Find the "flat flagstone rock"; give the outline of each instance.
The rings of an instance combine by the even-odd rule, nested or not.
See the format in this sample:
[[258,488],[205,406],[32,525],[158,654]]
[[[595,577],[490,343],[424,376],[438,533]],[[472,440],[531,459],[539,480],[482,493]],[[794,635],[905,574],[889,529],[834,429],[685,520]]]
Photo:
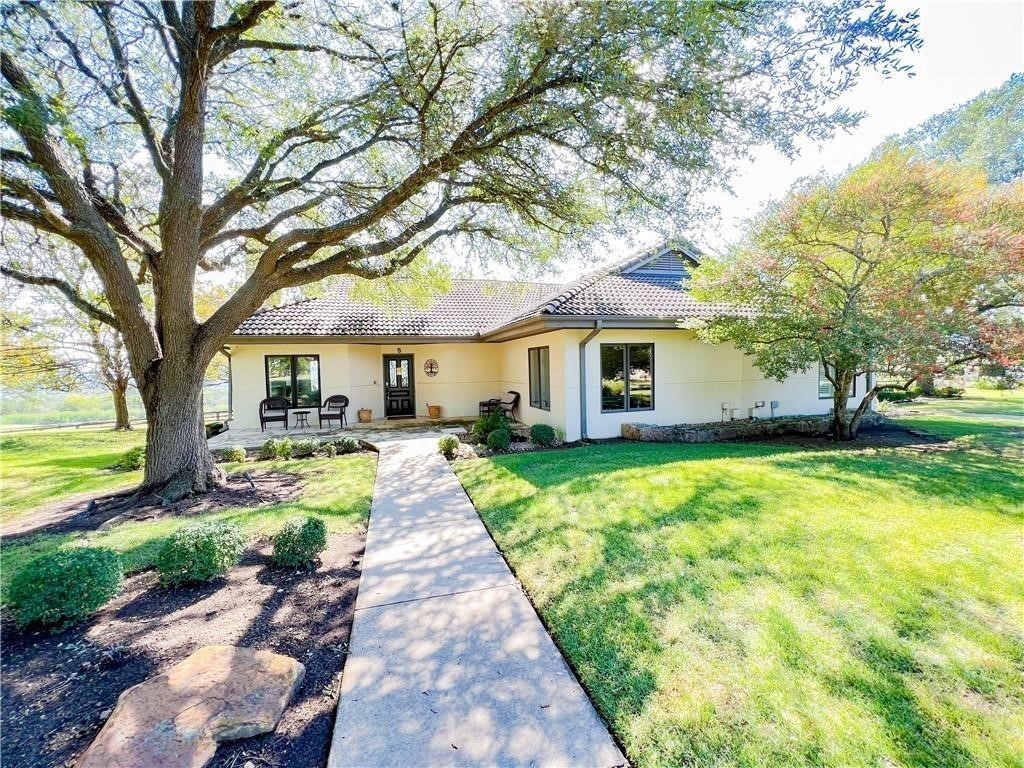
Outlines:
[[291,658],[270,652],[234,646],[212,645],[203,647],[163,673],[123,692],[111,716],[78,764],[78,768],[202,768],[214,755],[218,742],[254,736],[273,730],[305,674],[305,666]]

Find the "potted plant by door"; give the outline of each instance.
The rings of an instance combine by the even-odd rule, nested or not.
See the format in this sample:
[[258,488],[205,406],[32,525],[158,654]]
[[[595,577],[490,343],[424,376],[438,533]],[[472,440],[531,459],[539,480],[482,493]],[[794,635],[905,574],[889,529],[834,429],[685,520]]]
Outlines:
[[368,408],[361,408],[357,410],[358,420],[361,423],[367,423],[371,422],[372,418],[372,409]]
[[429,418],[434,419],[439,419],[441,416],[441,406],[428,404],[427,406]]

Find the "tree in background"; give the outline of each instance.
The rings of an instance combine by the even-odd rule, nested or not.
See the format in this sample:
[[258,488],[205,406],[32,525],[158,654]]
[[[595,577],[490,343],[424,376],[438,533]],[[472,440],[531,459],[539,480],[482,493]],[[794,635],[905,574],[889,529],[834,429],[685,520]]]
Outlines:
[[127,397],[132,378],[124,342],[117,330],[66,301],[59,285],[73,286],[77,297],[91,305],[109,312],[109,305],[91,267],[81,255],[63,245],[59,239],[41,234],[32,238],[19,237],[19,232],[3,239],[4,249],[11,261],[4,269],[19,274],[18,264],[30,262],[48,277],[36,281],[37,274],[25,275],[25,281],[5,273],[0,301],[3,311],[20,318],[21,339],[31,339],[36,346],[36,356],[23,346],[4,347],[2,351],[6,382],[18,390],[36,389],[54,391],[68,391],[99,383],[111,394],[116,430],[132,430]]
[[[41,390],[55,392],[68,392],[98,382],[111,394],[114,417],[114,430],[131,430],[132,426],[127,397],[132,382],[130,367],[123,341],[116,330],[85,315],[62,303],[56,303],[44,294],[35,296],[31,311],[0,309],[3,340],[0,346],[0,381],[6,390]],[[9,306],[9,299],[2,303]]]
[[[103,284],[107,308],[89,301],[58,276],[38,271],[32,261],[4,266],[5,274],[27,283],[47,281],[84,314],[120,331],[146,412],[148,428],[143,490],[172,498],[205,489],[218,478],[202,431],[202,373],[236,327],[276,292],[342,274],[373,280],[403,271],[437,243],[534,263],[607,227],[685,220],[696,192],[727,174],[732,158],[754,144],[770,143],[788,152],[796,135],[821,139],[858,118],[828,105],[867,68],[899,72],[901,53],[920,44],[913,14],[900,16],[869,0],[756,0],[749,2],[502,3],[485,0],[374,3],[124,2],[106,3],[38,2],[4,8],[2,214],[8,221],[62,238],[82,253]],[[196,316],[197,275],[225,268],[242,274],[236,288],[205,321]]]
[[992,184],[1007,183],[1024,177],[1024,73],[1015,73],[1000,87],[982,93],[968,102],[931,118],[902,136],[887,143],[918,150],[930,159],[941,161],[957,161],[983,169]]
[[[798,186],[781,202],[753,222],[747,239],[730,261],[706,263],[697,273],[694,292],[701,297],[736,303],[744,309],[710,322],[700,333],[711,342],[732,341],[766,374],[781,380],[794,371],[819,365],[834,389],[833,436],[843,440],[855,437],[864,413],[882,389],[908,389],[921,376],[972,360],[1021,361],[1024,348],[1020,315],[1008,309],[1024,305],[1024,183],[990,188],[982,171],[956,164],[930,162],[905,151],[892,150],[838,178],[815,178]],[[848,410],[848,393],[857,376],[868,374],[874,379],[852,411]]]
[[0,389],[9,394],[12,389],[27,389],[61,391],[70,391],[77,387],[79,380],[79,370],[72,360],[62,359],[53,348],[52,340],[35,325],[33,317],[29,313],[0,307]]

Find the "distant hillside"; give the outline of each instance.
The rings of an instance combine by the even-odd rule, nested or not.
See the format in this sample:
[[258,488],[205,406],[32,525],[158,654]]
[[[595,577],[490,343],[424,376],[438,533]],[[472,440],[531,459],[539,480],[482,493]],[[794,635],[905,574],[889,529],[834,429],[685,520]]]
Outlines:
[[917,127],[885,143],[918,148],[928,156],[937,159],[954,159],[984,168],[991,183],[1003,183],[1024,177],[1024,72],[1013,74],[1002,86],[982,93],[970,101],[932,117]]

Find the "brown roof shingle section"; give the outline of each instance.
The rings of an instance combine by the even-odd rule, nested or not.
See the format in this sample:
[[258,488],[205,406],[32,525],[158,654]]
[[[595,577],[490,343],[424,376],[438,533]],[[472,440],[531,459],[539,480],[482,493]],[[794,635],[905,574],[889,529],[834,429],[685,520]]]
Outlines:
[[690,270],[700,263],[697,253],[689,248],[661,249],[634,257],[565,285],[477,280],[453,280],[450,292],[437,296],[427,308],[394,298],[382,304],[352,299],[344,287],[329,297],[308,300],[258,311],[238,328],[236,336],[398,336],[456,338],[470,338],[496,331],[510,324],[545,317],[610,317],[656,319],[701,320],[744,309],[723,304],[699,302],[690,295],[688,285]]
[[535,305],[559,287],[554,284],[455,279],[448,293],[439,295],[426,307],[418,306],[406,300],[391,298],[380,303],[352,299],[345,285],[331,296],[306,300],[257,311],[234,332],[238,336],[393,336],[472,337],[527,308]]

